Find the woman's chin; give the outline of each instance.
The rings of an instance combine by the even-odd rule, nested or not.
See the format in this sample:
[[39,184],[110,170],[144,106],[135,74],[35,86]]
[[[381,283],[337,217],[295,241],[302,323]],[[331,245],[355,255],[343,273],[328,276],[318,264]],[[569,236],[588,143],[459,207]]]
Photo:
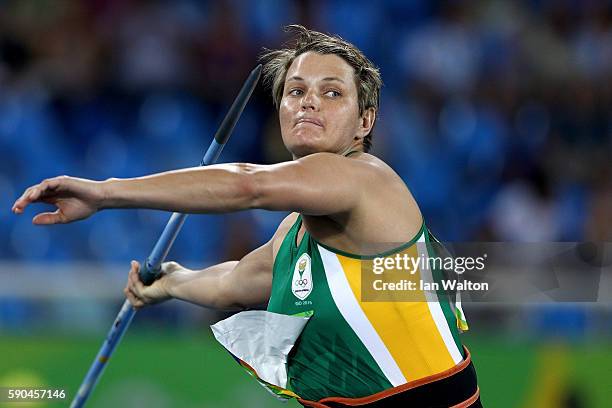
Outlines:
[[316,137],[312,137],[315,135],[307,134],[299,134],[295,135],[288,147],[289,151],[296,156],[301,157],[318,152],[323,151],[323,147],[320,138]]
[[303,157],[315,153],[322,152],[321,147],[314,143],[297,143],[289,146],[289,150],[294,156],[299,157]]

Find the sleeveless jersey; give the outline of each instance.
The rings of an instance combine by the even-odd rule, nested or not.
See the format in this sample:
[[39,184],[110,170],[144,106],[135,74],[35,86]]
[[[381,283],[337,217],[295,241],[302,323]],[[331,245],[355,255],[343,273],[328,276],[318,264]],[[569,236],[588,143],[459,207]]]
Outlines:
[[[399,302],[385,301],[361,302],[361,262],[375,256],[361,256],[340,251],[318,242],[306,231],[298,246],[296,240],[302,221],[301,214],[285,236],[274,262],[271,294],[267,311],[290,315],[314,312],[290,354],[287,361],[288,388],[303,399],[314,401],[331,396],[357,398],[372,394],[452,368],[464,359],[463,349],[458,339],[459,328],[468,329],[460,307],[456,308],[445,295],[423,294],[423,301]],[[434,239],[424,223],[416,236],[409,242],[394,250],[377,256],[399,253],[415,256]],[[419,270],[418,274],[435,273],[427,270]],[[429,276],[430,281],[440,278]]]

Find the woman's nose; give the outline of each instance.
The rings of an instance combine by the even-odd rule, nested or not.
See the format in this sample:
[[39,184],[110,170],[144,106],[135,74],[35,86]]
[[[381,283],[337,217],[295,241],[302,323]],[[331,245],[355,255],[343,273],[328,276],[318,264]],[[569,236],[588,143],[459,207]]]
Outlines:
[[310,109],[315,110],[315,111],[319,109],[319,100],[317,96],[316,96],[314,92],[307,92],[302,99],[301,103],[302,107],[302,110],[306,110]]

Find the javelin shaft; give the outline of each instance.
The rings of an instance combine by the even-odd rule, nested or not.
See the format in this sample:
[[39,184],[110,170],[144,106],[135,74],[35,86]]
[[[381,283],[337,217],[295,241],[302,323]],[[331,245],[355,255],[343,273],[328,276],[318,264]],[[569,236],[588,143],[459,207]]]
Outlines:
[[[200,165],[204,166],[212,164],[217,160],[225,144],[229,138],[257,83],[261,74],[262,66],[258,65],[251,73],[245,82],[217,131]],[[186,214],[173,213],[168,223],[143,266],[139,274],[141,280],[144,284],[149,285],[159,276],[161,264],[167,255],[186,218]]]
[[[70,406],[72,408],[80,408],[84,406],[101,375],[114,350],[127,330],[134,316],[136,311],[128,300],[126,300],[115,320],[102,346],[92,364]],[[218,158],[225,144],[229,138],[257,83],[261,74],[262,66],[258,65],[250,74],[216,133],[200,165],[203,166],[213,164]],[[179,213],[173,213],[149,256],[143,264],[139,275],[141,280],[147,285],[152,284],[161,272],[161,266],[188,215]]]

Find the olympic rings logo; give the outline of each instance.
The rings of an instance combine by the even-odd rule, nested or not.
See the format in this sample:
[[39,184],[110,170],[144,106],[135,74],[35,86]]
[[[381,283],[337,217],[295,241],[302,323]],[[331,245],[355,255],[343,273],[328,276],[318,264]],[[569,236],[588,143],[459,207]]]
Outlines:
[[308,283],[308,279],[299,279],[295,281],[295,284],[299,286],[305,287]]

